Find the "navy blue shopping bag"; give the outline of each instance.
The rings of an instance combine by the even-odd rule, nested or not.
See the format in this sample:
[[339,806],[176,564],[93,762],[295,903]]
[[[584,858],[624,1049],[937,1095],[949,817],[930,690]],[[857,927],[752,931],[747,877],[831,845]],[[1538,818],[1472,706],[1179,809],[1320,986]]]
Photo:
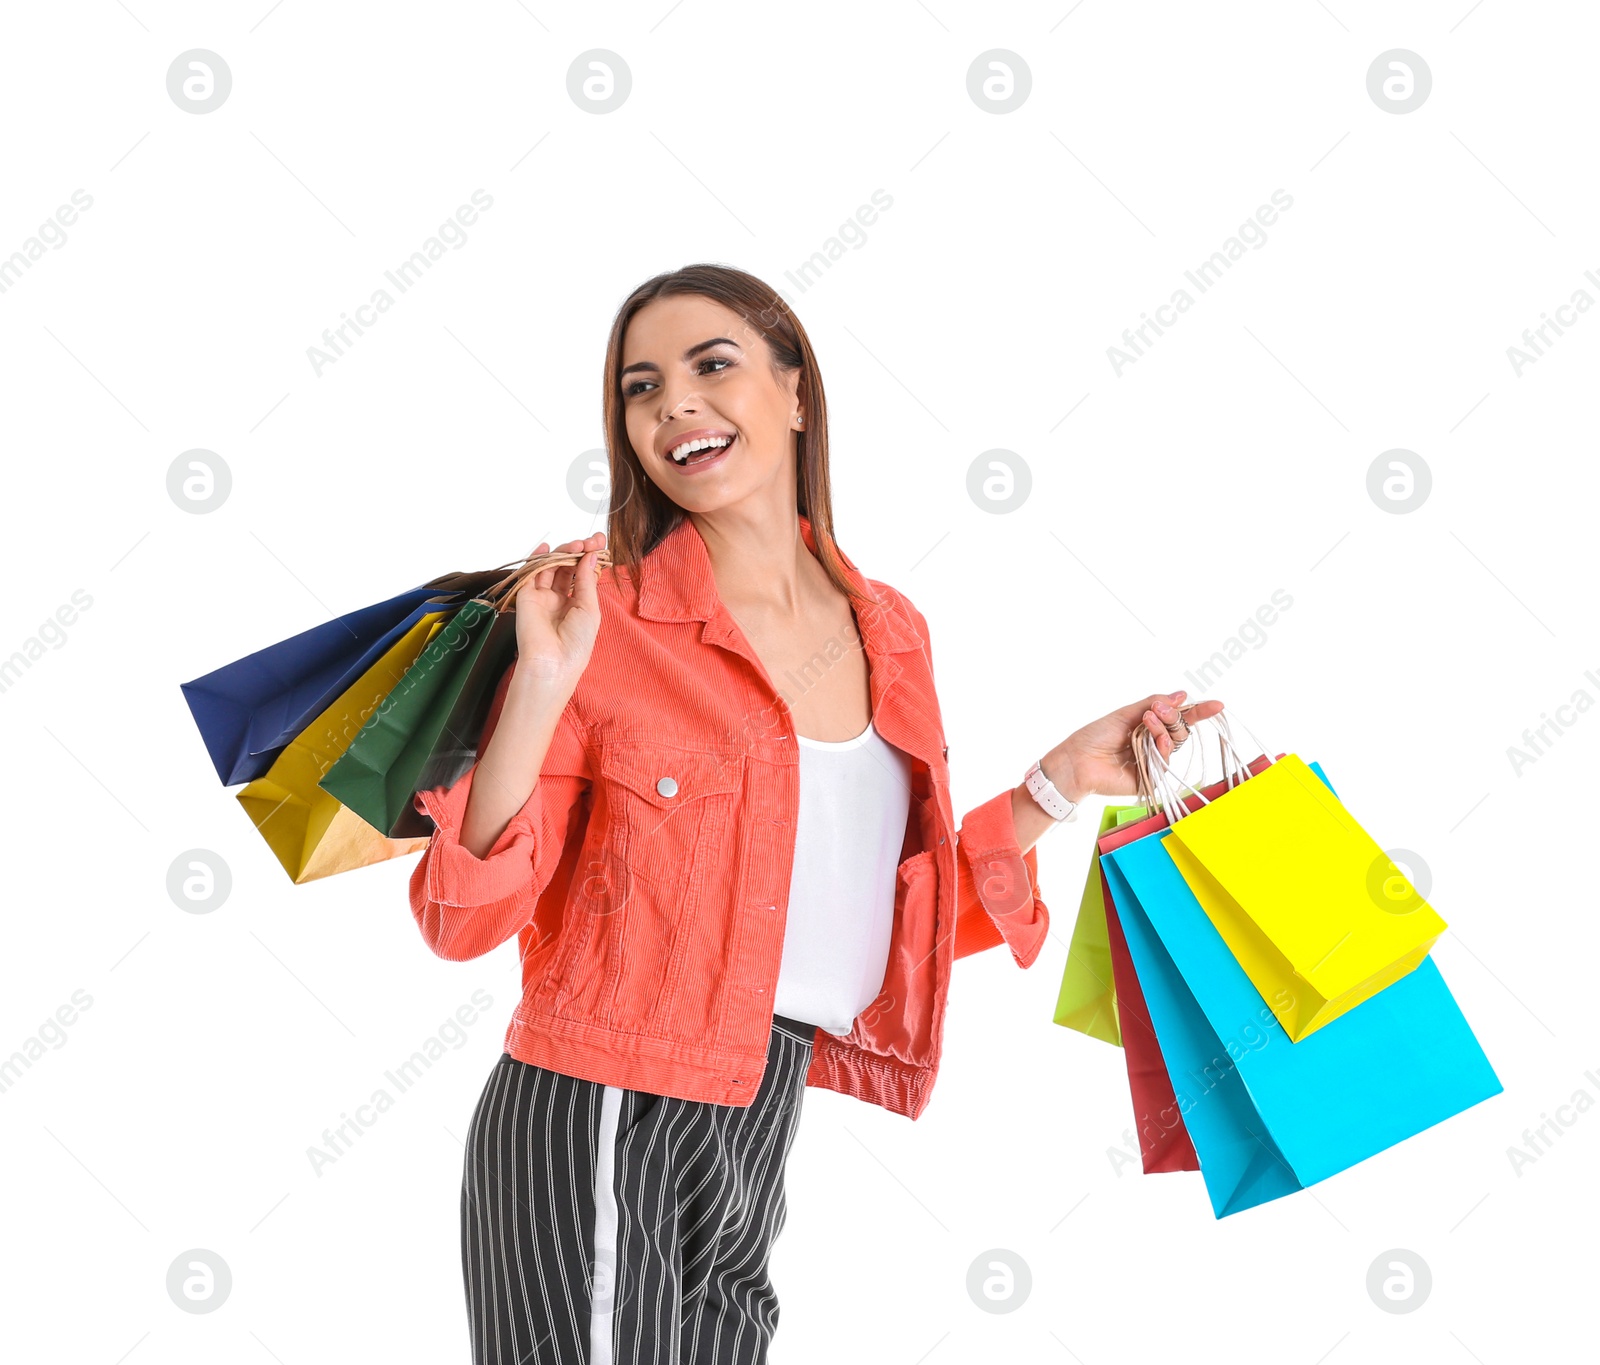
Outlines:
[[287,744],[356,680],[429,610],[437,611],[441,603],[458,606],[507,575],[504,568],[482,572],[448,574],[383,601],[336,618],[267,647],[180,686],[222,784],[248,783],[264,775]]

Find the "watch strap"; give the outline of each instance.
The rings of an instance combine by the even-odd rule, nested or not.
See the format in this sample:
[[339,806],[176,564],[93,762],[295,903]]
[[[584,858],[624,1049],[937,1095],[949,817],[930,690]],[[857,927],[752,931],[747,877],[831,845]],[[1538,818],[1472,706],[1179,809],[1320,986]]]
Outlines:
[[1077,805],[1062,795],[1043,771],[1040,759],[1036,760],[1029,769],[1025,778],[1026,787],[1037,803],[1058,823],[1072,820],[1076,817]]

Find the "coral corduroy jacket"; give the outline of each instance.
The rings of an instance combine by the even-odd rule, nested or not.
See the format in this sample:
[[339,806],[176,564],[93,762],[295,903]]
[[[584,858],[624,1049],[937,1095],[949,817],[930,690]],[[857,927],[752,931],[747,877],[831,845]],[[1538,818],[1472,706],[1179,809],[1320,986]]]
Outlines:
[[[637,584],[609,569],[598,578],[602,620],[593,656],[564,711],[532,795],[482,860],[461,846],[458,834],[477,766],[453,784],[415,797],[438,826],[409,884],[414,917],[431,951],[449,961],[477,958],[517,935],[524,988],[504,1044],[515,1058],[595,1082],[725,1105],[746,1106],[755,1098],[765,1064],[795,846],[799,767],[793,715],[719,597],[704,540],[687,516],[641,561]],[[819,1029],[806,1081],[916,1119],[929,1102],[940,1059],[945,1004],[954,959],[1005,943],[1020,968],[1034,963],[1048,931],[1049,912],[1037,892],[1036,849],[1020,852],[1007,789],[953,822],[943,733],[924,618],[908,600],[843,557],[848,577],[878,605],[856,609],[876,729],[912,757],[912,800],[896,879],[892,936],[882,991],[843,1037]],[[499,687],[478,752],[493,733],[511,675]],[[848,646],[831,640],[816,660],[822,670]],[[809,518],[800,516],[802,538],[815,554]]]

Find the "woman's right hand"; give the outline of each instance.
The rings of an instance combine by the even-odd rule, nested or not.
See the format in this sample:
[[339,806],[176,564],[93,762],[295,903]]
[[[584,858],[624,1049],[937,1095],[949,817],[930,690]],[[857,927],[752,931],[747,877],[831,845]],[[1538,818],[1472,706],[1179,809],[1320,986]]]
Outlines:
[[[530,577],[517,591],[515,603],[519,678],[561,689],[570,694],[591,658],[601,619],[597,590],[598,552],[605,547],[605,532],[598,533],[556,547],[561,551],[583,555],[575,566],[547,568]],[[533,554],[546,553],[550,547],[542,542]]]

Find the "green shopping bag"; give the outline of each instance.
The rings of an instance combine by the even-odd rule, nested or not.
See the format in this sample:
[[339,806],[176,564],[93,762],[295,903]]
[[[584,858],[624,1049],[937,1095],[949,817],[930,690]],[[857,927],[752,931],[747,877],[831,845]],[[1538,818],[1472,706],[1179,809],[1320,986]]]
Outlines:
[[[413,792],[452,787],[477,761],[479,743],[498,685],[516,658],[515,613],[505,612],[496,617],[491,624],[488,637],[476,659],[457,700],[414,785]],[[431,817],[418,809],[408,795],[397,820],[395,839],[430,835],[436,827]]]
[[[1117,1046],[1122,1045],[1103,893],[1097,842],[1091,849],[1091,860],[1052,1021]],[[1100,836],[1123,824],[1146,816],[1146,806],[1105,807],[1098,832]]]
[[413,809],[414,793],[453,782],[470,767],[495,688],[515,654],[515,615],[498,612],[493,604],[476,599],[466,602],[434,638],[360,730],[343,756],[325,774],[318,786],[391,839],[431,833],[432,821]]

